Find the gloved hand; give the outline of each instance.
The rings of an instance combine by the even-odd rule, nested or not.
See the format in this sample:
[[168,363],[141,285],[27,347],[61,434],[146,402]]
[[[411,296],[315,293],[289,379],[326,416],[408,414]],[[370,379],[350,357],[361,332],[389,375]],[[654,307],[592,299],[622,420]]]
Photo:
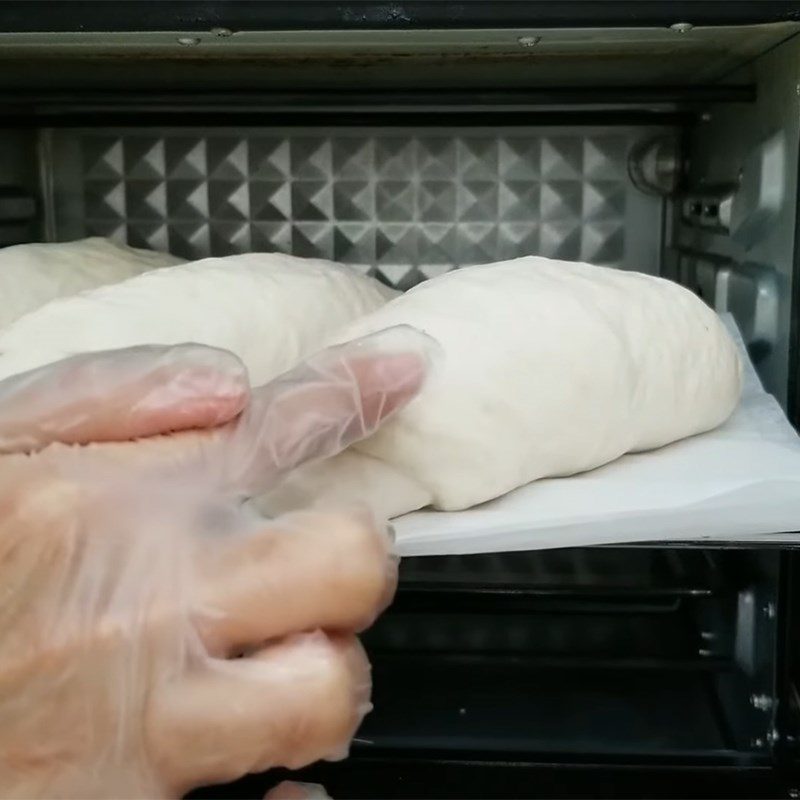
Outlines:
[[307,512],[266,522],[243,502],[305,459],[329,456],[371,431],[418,392],[427,370],[428,339],[409,329],[395,329],[354,344],[331,349],[249,396],[245,371],[233,355],[203,347],[142,348],[76,357],[0,383],[0,570],[0,797],[169,797],[191,788],[278,766],[296,768],[320,758],[341,758],[370,703],[369,666],[354,634],[370,624],[391,598],[397,578],[389,536],[367,514]]
[[264,796],[264,800],[331,800],[324,787],[317,784],[304,783],[284,781],[276,786]]

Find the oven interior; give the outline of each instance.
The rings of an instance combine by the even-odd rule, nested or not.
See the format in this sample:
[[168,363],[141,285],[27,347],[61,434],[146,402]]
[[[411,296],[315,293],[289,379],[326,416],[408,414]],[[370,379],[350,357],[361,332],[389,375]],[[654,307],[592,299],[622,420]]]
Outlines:
[[[534,254],[593,262],[664,275],[690,287],[718,309],[734,313],[765,387],[798,419],[796,328],[798,145],[800,141],[800,40],[798,23],[694,26],[675,18],[673,24],[643,28],[318,31],[236,31],[222,26],[198,32],[20,34],[0,31],[0,245],[101,235],[191,258],[270,249],[349,262],[400,290],[459,266]],[[687,796],[797,796],[792,782],[795,744],[794,560],[792,547],[664,546],[409,558],[403,562],[397,602],[364,638],[374,666],[375,708],[359,733],[350,762],[310,768],[339,797],[514,796],[672,796],[682,773]],[[224,789],[225,796],[261,797],[271,779],[256,777]],[[221,796],[219,787],[196,796]]]

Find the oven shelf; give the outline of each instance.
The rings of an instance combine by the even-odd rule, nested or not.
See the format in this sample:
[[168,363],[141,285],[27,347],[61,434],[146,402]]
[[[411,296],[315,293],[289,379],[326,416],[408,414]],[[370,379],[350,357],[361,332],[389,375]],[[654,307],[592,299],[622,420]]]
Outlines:
[[668,668],[654,660],[649,666],[587,661],[581,663],[553,662],[549,665],[526,658],[454,657],[374,656],[375,708],[357,737],[362,750],[432,750],[535,754],[660,755],[719,755],[737,748],[714,692],[713,669],[722,665],[690,663]]
[[375,656],[456,658],[482,656],[570,661],[583,661],[674,664],[688,662],[707,663],[711,652],[700,654],[707,644],[698,634],[689,615],[680,607],[673,613],[657,613],[637,607],[622,613],[617,609],[597,610],[587,601],[588,613],[570,612],[563,609],[501,615],[497,613],[404,613],[395,607],[377,622],[363,637],[369,652]]
[[527,552],[407,558],[401,564],[400,595],[466,592],[478,594],[509,594],[533,596],[578,595],[637,595],[679,597],[706,596],[722,590],[733,576],[721,563],[729,554],[711,551],[614,548],[579,548]]

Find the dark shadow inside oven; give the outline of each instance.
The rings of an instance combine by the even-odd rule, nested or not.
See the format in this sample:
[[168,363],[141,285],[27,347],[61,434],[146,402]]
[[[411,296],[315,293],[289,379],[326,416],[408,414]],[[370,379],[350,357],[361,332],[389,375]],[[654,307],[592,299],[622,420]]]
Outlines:
[[[694,764],[700,771],[690,779],[699,796],[759,796],[748,780],[773,758],[777,696],[778,593],[782,554],[776,549],[702,549],[690,547],[612,547],[501,554],[408,558],[401,564],[401,583],[394,605],[363,638],[373,665],[375,710],[365,720],[347,762],[313,766],[300,779],[324,782],[334,797],[415,797],[644,796],[641,782],[626,786],[632,763],[650,771]],[[250,777],[224,789],[224,796],[261,797],[272,776]],[[581,765],[580,786],[567,786],[557,764]],[[736,767],[735,782],[723,783],[721,770]],[[596,770],[602,770],[603,791],[591,786]],[[219,788],[194,793],[196,797],[222,796]],[[528,793],[543,780],[544,795]],[[646,796],[659,797],[657,780]]]
[[597,548],[524,553],[406,559],[403,565],[401,587],[394,607],[364,638],[374,666],[375,707],[359,734],[359,748],[388,750],[425,749],[533,754],[670,755],[730,758],[755,756],[768,748],[775,689],[771,672],[778,554],[737,550]]

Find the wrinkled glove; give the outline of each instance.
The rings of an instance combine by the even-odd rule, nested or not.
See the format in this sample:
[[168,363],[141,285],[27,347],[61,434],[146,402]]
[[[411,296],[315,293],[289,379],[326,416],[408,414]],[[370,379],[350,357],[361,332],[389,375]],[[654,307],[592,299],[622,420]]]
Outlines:
[[324,787],[317,784],[304,783],[284,781],[265,794],[264,800],[331,800]]
[[391,599],[397,579],[389,536],[364,512],[301,513],[269,521],[251,511],[246,501],[303,461],[330,456],[368,433],[415,396],[425,378],[429,340],[411,329],[396,329],[324,352],[251,395],[243,367],[233,355],[201,346],[149,347],[75,357],[0,383],[0,715],[0,797],[171,797],[195,787],[278,766],[296,768],[322,758],[341,758],[369,705],[369,666],[354,634],[370,624]]

